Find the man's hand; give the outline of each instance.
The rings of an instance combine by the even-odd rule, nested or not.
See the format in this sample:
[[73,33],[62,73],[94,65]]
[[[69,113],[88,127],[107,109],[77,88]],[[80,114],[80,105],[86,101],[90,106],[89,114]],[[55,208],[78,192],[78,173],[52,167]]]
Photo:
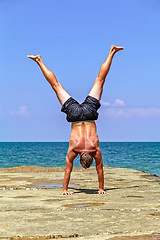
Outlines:
[[75,192],[71,192],[67,190],[63,190],[63,195],[73,195],[74,193]]
[[105,194],[107,193],[103,190],[101,189],[98,191],[94,192],[94,194]]

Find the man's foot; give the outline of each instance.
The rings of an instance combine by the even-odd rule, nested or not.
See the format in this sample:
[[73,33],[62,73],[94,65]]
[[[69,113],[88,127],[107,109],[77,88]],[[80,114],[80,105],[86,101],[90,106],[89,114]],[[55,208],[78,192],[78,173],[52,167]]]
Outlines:
[[112,45],[111,48],[111,52],[115,53],[119,51],[125,49],[123,47],[119,46]]
[[27,57],[33,60],[38,63],[39,63],[43,60],[41,60],[41,56],[39,55],[33,56],[35,55],[28,55]]

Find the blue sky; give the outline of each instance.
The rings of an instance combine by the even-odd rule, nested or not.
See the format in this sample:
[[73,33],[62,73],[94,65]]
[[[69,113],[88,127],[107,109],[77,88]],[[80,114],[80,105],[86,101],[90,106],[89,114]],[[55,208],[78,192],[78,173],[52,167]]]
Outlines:
[[57,78],[68,92],[80,102],[86,97],[98,73],[100,66],[106,58],[112,44],[124,46],[124,50],[118,53],[115,57],[105,84],[102,99],[102,105],[99,111],[99,118],[96,123],[100,141],[160,141],[160,66],[159,51],[160,30],[160,0],[129,0],[114,0],[110,1],[104,0],[83,0],[79,1],[71,0],[33,0],[0,0],[0,63],[1,67],[0,76],[0,141],[68,141],[70,134],[70,124],[66,120],[65,114],[60,112],[60,105],[53,91],[46,81],[37,65],[25,56],[32,54],[40,54],[44,62],[55,74]]

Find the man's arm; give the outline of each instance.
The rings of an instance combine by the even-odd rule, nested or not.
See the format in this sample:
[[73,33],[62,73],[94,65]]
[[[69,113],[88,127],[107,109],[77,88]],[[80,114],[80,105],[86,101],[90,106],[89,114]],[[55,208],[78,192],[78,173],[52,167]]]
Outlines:
[[97,173],[98,175],[99,187],[99,191],[98,191],[94,193],[103,194],[105,193],[104,190],[104,179],[103,166],[103,162],[101,153],[100,149],[98,149],[95,154],[94,156],[95,160]]
[[63,186],[63,195],[72,195],[73,193],[74,192],[69,192],[68,189],[68,185],[70,180],[70,176],[72,171],[73,165],[73,160],[76,158],[77,154],[72,150],[68,150],[66,158],[66,164],[64,177]]

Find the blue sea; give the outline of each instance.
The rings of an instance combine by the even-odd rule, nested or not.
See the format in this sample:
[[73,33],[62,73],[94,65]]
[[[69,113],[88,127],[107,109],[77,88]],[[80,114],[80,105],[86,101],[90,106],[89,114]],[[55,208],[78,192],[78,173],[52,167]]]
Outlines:
[[[68,142],[0,142],[0,168],[6,168],[24,165],[35,165],[45,167],[65,167],[65,159],[67,151],[69,144]],[[150,174],[155,174],[160,176],[160,143],[158,142],[101,142],[100,146],[103,158],[103,163],[109,167],[130,168],[142,171],[145,171]],[[74,162],[74,167],[81,167],[78,156]],[[92,165],[95,166],[95,164]]]

